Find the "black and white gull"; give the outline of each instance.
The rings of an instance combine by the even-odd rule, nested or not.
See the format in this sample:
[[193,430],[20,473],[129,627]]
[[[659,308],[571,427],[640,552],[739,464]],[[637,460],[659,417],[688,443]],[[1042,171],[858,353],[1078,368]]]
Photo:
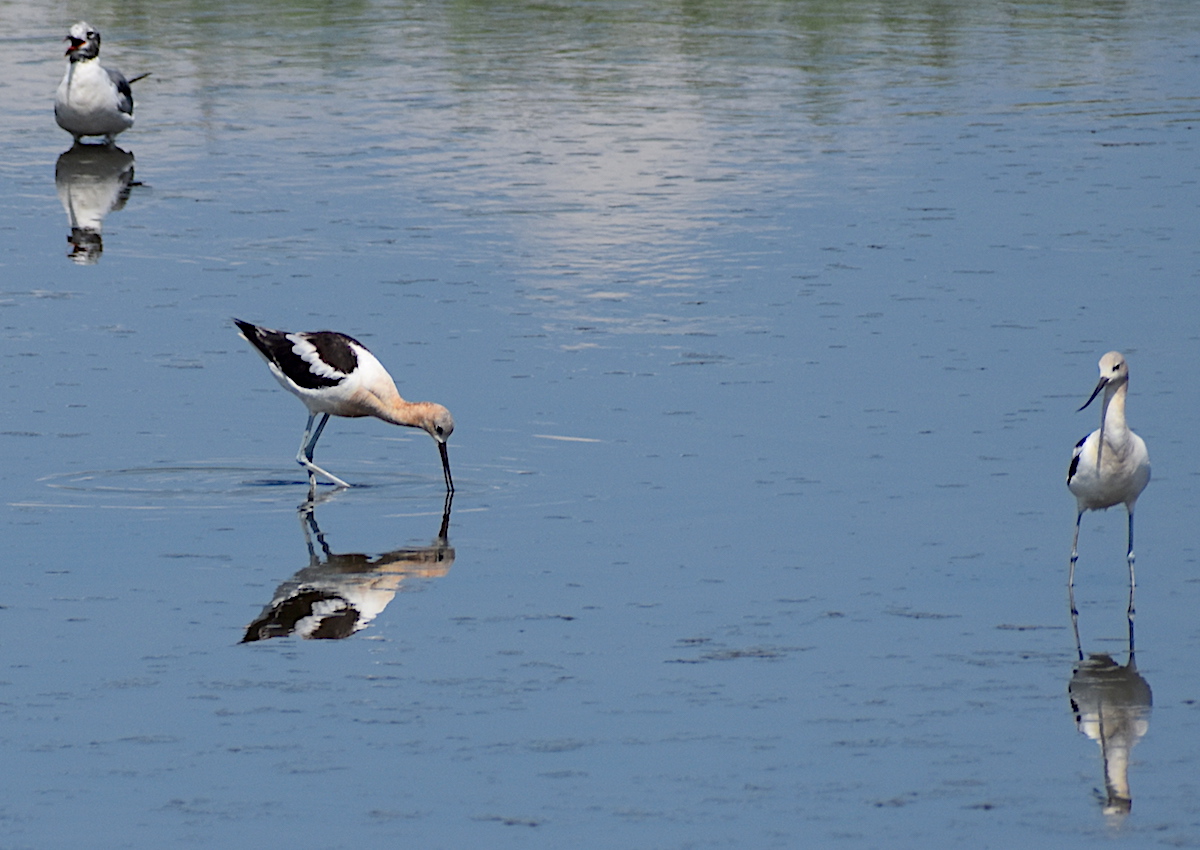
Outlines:
[[110,144],[118,134],[134,125],[132,84],[146,75],[129,80],[118,70],[105,68],[99,63],[100,33],[83,21],[73,24],[65,40],[69,43],[65,52],[68,62],[64,76],[56,92],[55,114],[58,125],[73,135],[77,144],[84,136],[104,136]]

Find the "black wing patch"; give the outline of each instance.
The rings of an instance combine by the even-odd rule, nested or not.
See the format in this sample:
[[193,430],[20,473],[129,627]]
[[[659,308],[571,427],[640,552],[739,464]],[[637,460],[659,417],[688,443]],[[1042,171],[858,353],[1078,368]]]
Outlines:
[[1078,453],[1073,456],[1070,464],[1067,476],[1067,481],[1069,484],[1077,471],[1079,463],[1079,455]]
[[1083,447],[1090,435],[1086,435],[1077,442],[1069,468],[1067,476],[1067,483],[1069,484],[1075,475],[1077,471]]
[[105,69],[109,77],[116,87],[119,95],[118,102],[118,111],[128,114],[133,114],[133,100],[132,91],[129,82],[119,70],[109,68]]
[[[320,376],[312,372],[310,364],[294,352],[295,343],[283,332],[259,327],[247,322],[233,319],[244,337],[249,341],[292,382],[305,389],[319,389],[339,385],[344,378]],[[304,335],[313,344],[322,360],[345,375],[357,365],[357,357],[346,341],[350,338],[331,332]]]
[[242,643],[291,635],[301,620],[314,616],[314,609],[322,603],[335,603],[337,610],[320,616],[319,623],[312,632],[303,636],[318,639],[336,639],[348,637],[355,632],[360,613],[339,594],[316,589],[303,589],[298,593],[263,611],[259,618],[249,625],[243,638]]
[[329,331],[314,332],[302,335],[316,349],[318,356],[322,361],[343,374],[349,374],[358,366],[357,356],[349,343],[361,346],[357,341],[343,334]]

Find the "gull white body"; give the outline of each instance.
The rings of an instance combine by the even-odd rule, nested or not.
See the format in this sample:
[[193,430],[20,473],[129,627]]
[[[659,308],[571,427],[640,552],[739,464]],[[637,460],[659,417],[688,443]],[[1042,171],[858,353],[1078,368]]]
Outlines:
[[1124,503],[1128,514],[1128,544],[1127,553],[1131,587],[1134,582],[1133,521],[1135,504],[1151,477],[1149,455],[1145,442],[1127,426],[1125,414],[1129,375],[1128,366],[1123,355],[1114,351],[1104,355],[1099,364],[1101,377],[1092,395],[1080,410],[1086,407],[1103,391],[1101,427],[1084,438],[1076,445],[1068,472],[1067,484],[1077,501],[1078,512],[1071,558],[1069,584],[1073,584],[1074,565],[1078,557],[1077,549],[1080,523],[1084,511],[1103,510]]
[[100,35],[84,21],[73,25],[67,38],[70,43],[67,49],[67,68],[56,92],[55,115],[58,125],[73,135],[77,143],[84,136],[105,136],[110,144],[118,134],[134,125],[133,100],[129,81],[117,70],[104,68],[98,60]]

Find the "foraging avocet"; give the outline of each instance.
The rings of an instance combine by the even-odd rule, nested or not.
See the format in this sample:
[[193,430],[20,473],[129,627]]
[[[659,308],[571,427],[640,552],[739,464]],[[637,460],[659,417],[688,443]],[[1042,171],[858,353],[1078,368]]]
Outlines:
[[454,419],[444,406],[430,402],[407,402],[400,396],[392,378],[380,363],[361,343],[346,335],[330,331],[303,333],[274,330],[233,319],[242,335],[266,361],[272,373],[283,387],[301,399],[309,411],[308,421],[296,459],[309,472],[310,500],[315,488],[315,474],[321,474],[340,487],[350,487],[348,483],[313,464],[313,450],[330,416],[355,417],[373,416],[397,425],[421,428],[432,436],[439,448],[447,491],[452,494],[454,489],[448,461],[446,441],[454,430]]
[[143,74],[129,81],[116,69],[106,69],[99,64],[100,33],[83,21],[73,24],[66,39],[69,43],[65,53],[68,60],[66,71],[56,93],[55,114],[58,125],[73,135],[77,144],[83,136],[105,136],[111,144],[116,135],[131,127],[134,122],[131,84],[148,75]]
[[1080,524],[1083,513],[1088,510],[1102,510],[1124,502],[1128,513],[1128,543],[1127,554],[1131,588],[1134,584],[1133,524],[1135,503],[1149,482],[1151,474],[1149,457],[1145,442],[1127,426],[1125,415],[1129,376],[1128,364],[1121,353],[1111,350],[1099,360],[1100,379],[1088,401],[1078,410],[1083,410],[1103,391],[1103,402],[1100,428],[1085,437],[1076,445],[1067,476],[1067,485],[1077,500],[1078,513],[1072,548],[1069,586],[1073,584]]

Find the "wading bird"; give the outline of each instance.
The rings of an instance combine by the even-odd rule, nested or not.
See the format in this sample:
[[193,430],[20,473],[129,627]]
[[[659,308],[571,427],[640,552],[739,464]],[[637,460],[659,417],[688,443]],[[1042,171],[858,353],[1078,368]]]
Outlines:
[[393,424],[420,428],[432,436],[439,448],[447,491],[452,494],[454,489],[448,461],[446,441],[454,430],[454,419],[444,406],[430,402],[408,402],[400,396],[392,378],[380,363],[361,343],[346,335],[330,331],[303,333],[274,330],[233,319],[242,335],[266,361],[272,373],[283,387],[301,399],[309,411],[308,421],[296,459],[309,473],[309,499],[314,498],[316,474],[323,475],[339,487],[350,487],[348,483],[313,463],[314,448],[330,416],[355,417],[373,416]]
[[1078,557],[1077,548],[1082,514],[1088,510],[1102,510],[1124,502],[1128,513],[1128,542],[1127,555],[1131,587],[1135,585],[1133,539],[1135,503],[1149,482],[1151,473],[1148,452],[1144,441],[1127,427],[1125,415],[1129,376],[1128,364],[1121,353],[1111,350],[1099,360],[1100,379],[1088,400],[1079,410],[1083,410],[1103,391],[1101,427],[1077,442],[1067,475],[1067,485],[1076,498],[1078,511],[1071,556],[1069,586],[1073,586],[1074,567]]

